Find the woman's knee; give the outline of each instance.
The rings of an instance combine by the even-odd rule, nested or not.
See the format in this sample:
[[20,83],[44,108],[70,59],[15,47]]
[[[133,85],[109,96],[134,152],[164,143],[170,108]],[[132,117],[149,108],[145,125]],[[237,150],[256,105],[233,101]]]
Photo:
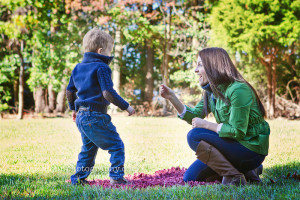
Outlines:
[[188,144],[192,150],[196,151],[197,147],[199,143],[202,139],[201,134],[202,131],[198,128],[193,128],[195,129],[190,130],[187,135],[187,140]]
[[200,164],[197,164],[201,162],[202,161],[198,160],[190,166],[184,174],[183,177],[184,182],[195,181],[205,181],[205,177],[211,173],[210,171],[207,171],[207,167],[202,166],[205,164],[198,165]]
[[196,181],[196,177],[190,173],[189,172],[188,170],[184,173],[183,178],[184,182],[195,181]]
[[187,139],[188,143],[194,141],[198,141],[198,142],[200,141],[202,137],[201,138],[202,133],[203,133],[207,130],[203,128],[194,128],[190,130],[187,135]]

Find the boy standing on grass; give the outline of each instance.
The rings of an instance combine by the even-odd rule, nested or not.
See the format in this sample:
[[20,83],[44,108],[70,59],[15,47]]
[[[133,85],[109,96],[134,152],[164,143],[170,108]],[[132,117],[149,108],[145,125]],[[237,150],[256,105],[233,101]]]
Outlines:
[[109,170],[110,182],[112,185],[117,184],[126,184],[127,180],[123,178],[124,174],[124,162],[125,160],[124,145],[120,137],[111,121],[111,117],[107,113],[107,107],[111,102],[122,110],[126,110],[130,116],[136,112],[123,98],[119,96],[113,88],[111,77],[112,72],[108,65],[114,58],[110,56],[114,45],[114,40],[109,34],[94,27],[84,36],[83,41],[84,56],[82,62],[76,65],[71,75],[69,83],[67,87],[66,93],[70,108],[72,111],[73,122],[76,120],[76,124],[81,134],[83,145],[79,154],[75,174],[71,176],[71,180],[72,184],[83,184],[87,182],[86,179],[93,169],[98,148],[109,151],[111,166]]

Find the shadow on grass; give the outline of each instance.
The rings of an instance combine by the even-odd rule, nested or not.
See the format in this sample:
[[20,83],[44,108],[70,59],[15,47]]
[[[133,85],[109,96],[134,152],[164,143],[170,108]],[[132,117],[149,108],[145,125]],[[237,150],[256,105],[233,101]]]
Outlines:
[[[255,198],[263,196],[273,198],[279,198],[286,197],[293,198],[299,194],[296,188],[299,184],[299,181],[286,177],[288,173],[292,174],[295,172],[299,173],[300,166],[300,162],[293,162],[283,165],[276,165],[270,168],[264,168],[262,179],[264,184],[260,186],[247,186],[241,189],[233,187],[223,190],[221,185],[211,186],[199,186],[185,190],[186,187],[156,188],[148,188],[139,190],[131,189],[127,190],[109,189],[105,189],[100,187],[82,186],[74,186],[69,183],[66,183],[70,176],[69,172],[59,172],[43,174],[36,173],[28,174],[0,174],[0,199],[17,199],[22,198],[61,199],[76,198],[74,199],[89,198],[126,198],[129,196],[137,198],[144,198],[157,197],[157,195],[163,198],[170,197],[174,197],[175,193],[179,195],[189,195],[184,198],[205,195],[215,195],[221,197],[224,192],[225,197],[236,199],[238,197],[242,197],[246,198],[251,197]],[[270,179],[274,180],[273,184]]]
[[292,177],[292,173],[293,175],[296,171],[297,174],[300,174],[300,162],[295,161],[287,164],[281,165],[276,165],[270,168],[265,168],[263,171],[263,177],[262,181],[266,184],[283,184],[287,182],[288,181],[298,181]]
[[[80,198],[84,190],[92,190],[91,186],[74,186],[70,183],[65,182],[69,179],[70,175],[56,173],[42,174],[34,173],[36,174],[0,174],[0,199],[18,199],[25,198],[58,199],[67,199],[71,197],[74,198]],[[94,196],[92,194],[88,196]]]

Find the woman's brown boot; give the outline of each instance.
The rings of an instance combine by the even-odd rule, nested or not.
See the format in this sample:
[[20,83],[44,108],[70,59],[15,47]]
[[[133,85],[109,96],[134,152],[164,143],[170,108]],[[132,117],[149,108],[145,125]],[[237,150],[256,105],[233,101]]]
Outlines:
[[262,182],[260,178],[259,177],[260,174],[262,174],[263,167],[261,164],[259,167],[253,170],[251,170],[244,174],[247,181],[248,182],[252,184],[262,184]]
[[246,180],[243,173],[239,172],[223,155],[220,151],[213,146],[204,141],[201,141],[198,146],[197,149],[196,154],[197,158],[203,162],[204,163],[221,176],[223,177],[222,182],[222,184],[229,185],[237,185],[237,186],[246,184]]

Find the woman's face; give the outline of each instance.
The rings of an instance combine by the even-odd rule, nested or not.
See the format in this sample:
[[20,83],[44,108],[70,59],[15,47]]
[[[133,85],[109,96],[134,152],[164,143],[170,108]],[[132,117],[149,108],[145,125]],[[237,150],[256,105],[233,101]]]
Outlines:
[[203,66],[202,61],[200,57],[201,56],[198,56],[197,65],[195,71],[196,74],[199,75],[199,82],[201,86],[203,86],[207,84],[208,82],[207,76]]

